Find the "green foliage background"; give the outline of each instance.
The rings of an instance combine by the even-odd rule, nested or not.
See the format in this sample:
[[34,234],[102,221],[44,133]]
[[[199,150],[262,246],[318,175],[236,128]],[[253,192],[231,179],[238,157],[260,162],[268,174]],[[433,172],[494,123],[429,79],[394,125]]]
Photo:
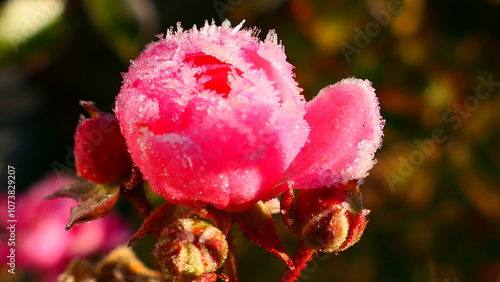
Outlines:
[[[127,70],[129,60],[136,57],[144,45],[180,21],[186,29],[212,19],[219,24],[227,17],[234,25],[246,18],[245,27],[259,26],[263,38],[270,29],[275,29],[284,45],[289,61],[296,66],[296,77],[308,100],[325,86],[350,76],[372,80],[379,96],[382,113],[386,120],[384,145],[377,155],[378,162],[362,187],[366,208],[371,209],[370,221],[361,242],[339,255],[322,256],[315,260],[300,281],[500,281],[500,91],[500,2],[495,0],[426,1],[422,0],[373,0],[363,1],[291,0],[253,1],[247,0],[169,1],[135,0],[26,1],[37,7],[29,14],[26,9],[10,10],[6,7],[17,1],[1,1],[0,26],[0,161],[2,169],[9,165],[17,167],[19,187],[26,187],[54,169],[54,163],[71,168],[72,135],[82,110],[77,101],[94,100],[101,110],[110,111],[121,84],[121,73]],[[240,281],[277,281],[285,267],[280,261],[237,235]],[[282,233],[283,237],[293,242],[293,236]],[[295,246],[291,243],[286,247],[293,251]],[[480,81],[492,81],[488,87]]]

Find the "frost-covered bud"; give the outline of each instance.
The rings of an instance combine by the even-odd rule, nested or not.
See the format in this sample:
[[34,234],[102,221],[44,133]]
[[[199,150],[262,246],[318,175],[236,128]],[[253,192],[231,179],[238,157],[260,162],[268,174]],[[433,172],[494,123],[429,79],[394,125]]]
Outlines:
[[280,179],[283,173],[307,141],[309,126],[304,119],[305,101],[294,79],[293,68],[286,60],[286,55],[273,30],[263,42],[255,34],[255,29],[243,29],[241,25],[232,28],[227,20],[220,26],[206,22],[205,27],[183,30],[179,23],[177,31],[168,31],[165,37],[151,44],[131,63],[116,101],[115,111],[134,162],[142,172],[153,192],[176,204],[197,208],[197,203],[206,203],[225,211],[236,212],[244,211],[268,196]]
[[82,117],[76,129],[75,136],[74,152],[77,174],[82,177],[95,183],[104,184],[108,184],[120,181],[132,170],[132,162],[126,147],[125,141],[120,131],[118,121],[114,115],[102,112],[94,106],[93,102],[85,102],[81,102],[90,115],[90,119]]
[[300,233],[305,241],[313,248],[319,251],[326,252],[333,252],[337,253],[348,248],[358,241],[363,233],[367,222],[366,216],[369,214],[369,210],[362,208],[362,196],[355,181],[351,181],[334,187],[328,187],[316,189],[304,189],[300,191],[297,197],[295,205],[295,217]]
[[228,250],[228,244],[223,233],[218,229],[209,223],[203,220],[186,218],[182,218],[167,226],[162,232],[154,249],[154,254],[159,264],[161,269],[171,281],[201,281],[199,279],[209,276],[214,272],[222,265],[226,258]]

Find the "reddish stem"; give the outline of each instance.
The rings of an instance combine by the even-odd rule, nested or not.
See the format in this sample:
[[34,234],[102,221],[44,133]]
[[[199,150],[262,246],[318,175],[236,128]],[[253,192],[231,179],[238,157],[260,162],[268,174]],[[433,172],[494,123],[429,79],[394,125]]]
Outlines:
[[222,271],[225,275],[227,279],[227,280],[224,281],[237,282],[238,280],[236,264],[236,261],[234,253],[235,247],[233,243],[233,236],[230,230],[228,234],[226,237],[229,247],[229,251],[228,252],[227,257],[222,267]]
[[222,279],[223,282],[231,282],[230,278],[224,274],[218,274],[218,278],[221,279]]
[[146,195],[144,189],[143,183],[141,182],[132,189],[122,188],[120,192],[120,196],[129,201],[135,206],[137,210],[140,215],[147,219],[151,213],[153,208]]
[[282,215],[283,221],[287,229],[295,233],[298,233],[294,225],[293,215],[292,217],[291,213],[294,208],[293,209],[294,201],[293,203],[294,194],[292,189],[287,189],[282,195],[282,197],[280,203],[280,210]]
[[289,269],[283,276],[281,282],[292,282],[296,281],[299,277],[301,273],[305,268],[307,264],[313,257],[317,251],[309,247],[302,241],[301,244],[294,260],[295,269]]

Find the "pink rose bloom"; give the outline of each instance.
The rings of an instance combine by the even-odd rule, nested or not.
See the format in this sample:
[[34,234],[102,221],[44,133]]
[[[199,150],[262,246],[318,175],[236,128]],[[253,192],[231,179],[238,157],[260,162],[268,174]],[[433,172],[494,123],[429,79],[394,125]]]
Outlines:
[[374,153],[381,143],[382,122],[373,88],[368,81],[348,79],[324,89],[307,105],[294,79],[293,68],[286,60],[283,46],[279,44],[275,33],[271,30],[264,41],[257,39],[255,29],[243,30],[240,25],[233,28],[226,22],[219,26],[206,23],[203,28],[183,31],[179,24],[177,32],[170,30],[164,38],[150,44],[131,65],[124,77],[123,85],[117,98],[115,111],[132,158],[142,172],[154,192],[177,204],[194,207],[206,203],[227,211],[242,211],[261,200],[280,193],[287,185],[295,189],[320,187],[334,182],[365,177],[374,163]]
[[[16,207],[15,212],[16,225],[15,234],[16,273],[23,271],[37,272],[43,277],[42,281],[55,281],[58,275],[62,273],[69,262],[74,258],[82,258],[92,255],[109,251],[118,245],[126,243],[131,234],[130,229],[121,218],[114,214],[109,214],[103,218],[89,223],[76,226],[67,232],[65,228],[70,215],[70,208],[78,204],[73,199],[63,198],[51,200],[44,200],[44,197],[54,192],[62,186],[76,182],[75,178],[65,177],[59,178],[55,175],[50,175],[34,185],[24,194],[17,193],[15,203]],[[4,194],[1,200],[0,207],[2,211],[0,215],[1,225],[8,225],[7,219],[7,198]],[[2,242],[0,249],[0,257],[1,263],[5,268],[11,247],[7,246],[6,242]],[[1,230],[6,230],[4,226]]]

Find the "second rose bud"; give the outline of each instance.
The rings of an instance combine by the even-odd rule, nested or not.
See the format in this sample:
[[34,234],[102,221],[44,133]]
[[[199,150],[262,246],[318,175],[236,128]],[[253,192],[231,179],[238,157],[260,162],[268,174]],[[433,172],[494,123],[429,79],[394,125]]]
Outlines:
[[307,244],[313,249],[324,252],[332,252],[337,253],[348,248],[357,242],[360,238],[366,226],[367,221],[366,217],[370,211],[362,208],[362,196],[355,180],[350,182],[341,184],[336,187],[328,187],[316,189],[304,189],[299,192],[296,199],[293,212],[297,230]]
[[154,254],[164,274],[172,281],[214,281],[218,277],[214,272],[223,264],[226,258],[228,250],[228,245],[225,235],[216,227],[204,220],[187,218],[181,218],[166,227],[162,232],[155,247]]
[[123,180],[131,171],[132,167],[132,162],[126,147],[125,141],[121,133],[118,121],[114,115],[102,112],[94,106],[93,102],[88,102],[82,101],[81,104],[87,111],[90,115],[90,118],[81,117],[75,133],[75,140],[74,149],[76,170],[78,175],[95,183],[102,184],[109,184]]

